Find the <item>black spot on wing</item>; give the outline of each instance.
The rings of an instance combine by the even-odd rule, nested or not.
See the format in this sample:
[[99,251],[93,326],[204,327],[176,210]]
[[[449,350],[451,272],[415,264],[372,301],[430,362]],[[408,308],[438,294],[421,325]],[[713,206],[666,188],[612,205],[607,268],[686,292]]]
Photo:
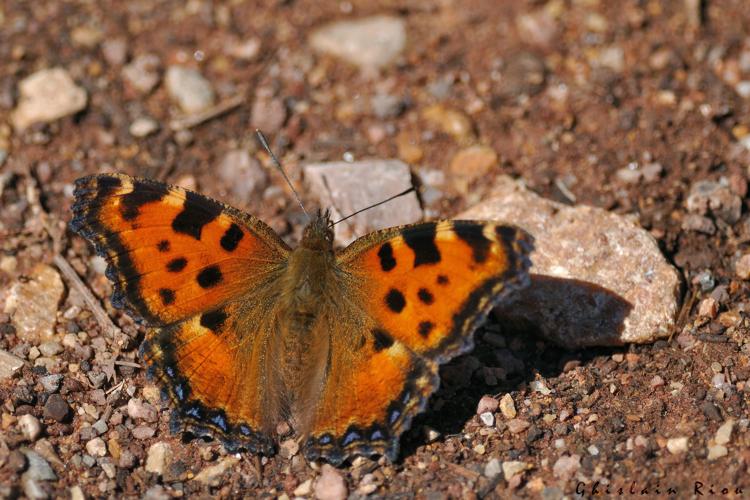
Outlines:
[[400,313],[404,309],[406,302],[404,295],[399,290],[395,289],[391,289],[386,295],[385,299],[387,307],[392,311],[396,313]]
[[449,278],[446,276],[441,274],[439,275],[438,275],[436,280],[439,285],[443,285],[444,286],[449,284],[450,282]]
[[174,304],[175,296],[174,290],[166,288],[159,289],[159,294],[164,305],[171,305],[173,302]]
[[397,264],[393,254],[393,250],[392,246],[390,242],[385,242],[380,248],[378,252],[378,256],[380,260],[381,269],[386,272],[387,272],[395,268]]
[[171,260],[167,265],[168,271],[173,272],[180,272],[185,268],[187,264],[187,260],[183,257],[179,257]]
[[483,234],[483,227],[481,224],[465,223],[455,223],[454,230],[458,238],[462,240],[469,245],[472,250],[473,260],[477,263],[486,262],[492,242]]
[[393,345],[394,341],[391,335],[385,330],[378,328],[374,328],[372,331],[374,342],[373,346],[376,352],[378,352],[388,348]]
[[140,207],[149,203],[160,201],[168,192],[166,185],[154,183],[146,183],[134,181],[132,187],[132,191],[121,198],[120,209],[123,218],[129,221],[138,218]]
[[207,267],[200,271],[197,276],[197,281],[200,286],[205,289],[213,287],[219,284],[222,280],[222,274],[220,268],[216,264],[211,266]]
[[228,318],[228,314],[222,309],[219,309],[202,314],[200,320],[200,325],[214,332],[220,331],[226,320]]
[[436,232],[436,223],[427,223],[406,231],[403,234],[404,242],[411,248],[414,253],[414,268],[424,264],[433,264],[441,261],[441,256],[438,248],[435,242]]
[[162,240],[157,244],[157,248],[160,252],[164,253],[169,251],[171,247],[170,242],[167,240]]
[[230,252],[235,250],[240,242],[244,236],[244,234],[240,227],[237,224],[233,223],[229,226],[220,240],[220,244],[223,249]]
[[221,212],[221,206],[216,202],[192,192],[187,191],[182,211],[172,220],[172,228],[177,232],[189,235],[197,240],[201,239],[202,228],[207,224],[215,219]]
[[431,305],[434,301],[434,297],[432,293],[427,289],[425,288],[420,288],[418,291],[418,296],[421,302],[422,302],[427,305]]
[[120,178],[116,177],[104,176],[100,176],[97,181],[97,188],[99,192],[99,197],[105,197],[109,196],[122,186],[122,182]]
[[423,321],[419,323],[418,328],[418,333],[423,337],[428,337],[431,332],[434,328],[435,324],[430,321]]

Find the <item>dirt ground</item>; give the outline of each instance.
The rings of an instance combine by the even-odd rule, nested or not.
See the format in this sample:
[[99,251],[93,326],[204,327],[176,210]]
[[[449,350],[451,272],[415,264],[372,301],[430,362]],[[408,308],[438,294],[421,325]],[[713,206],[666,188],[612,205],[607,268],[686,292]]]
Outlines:
[[[312,495],[322,467],[306,463],[300,455],[259,459],[243,454],[237,463],[218,443],[169,433],[169,408],[139,367],[137,351],[144,331],[108,303],[111,288],[85,241],[63,230],[69,220],[73,180],[85,174],[112,170],[161,179],[198,189],[259,216],[291,243],[299,237],[300,212],[278,175],[270,174],[261,195],[237,197],[231,179],[216,173],[226,151],[243,148],[256,155],[255,126],[263,127],[296,184],[302,186],[300,168],[305,162],[361,158],[402,158],[432,195],[421,200],[428,216],[450,216],[478,202],[491,188],[493,175],[507,174],[522,178],[537,193],[570,204],[590,204],[622,214],[634,214],[685,278],[685,307],[674,336],[653,344],[569,351],[493,321],[477,333],[477,349],[443,367],[443,386],[404,438],[398,462],[357,460],[330,474],[344,479],[351,497],[453,497],[696,496],[711,493],[732,498],[750,495],[750,328],[747,272],[741,257],[750,250],[747,180],[750,173],[750,10],[746,1],[454,0],[368,2],[147,0],[132,1],[3,2],[0,6],[0,265],[0,296],[29,276],[40,261],[54,266],[57,253],[67,260],[124,334],[110,337],[67,279],[53,332],[60,349],[39,347],[21,338],[9,314],[0,312],[0,348],[26,361],[20,370],[0,383],[0,497],[149,497],[202,496],[287,498]],[[408,40],[401,54],[377,74],[367,74],[340,59],[312,51],[308,36],[327,22],[386,13],[404,21]],[[18,82],[39,69],[63,67],[89,96],[86,109],[50,123],[14,131],[9,116],[18,103]],[[164,86],[162,71],[172,63],[197,68],[210,81],[220,101],[243,94],[237,105],[186,130],[176,132],[169,124],[179,113]],[[729,215],[717,205],[701,214],[687,209],[687,198],[700,180],[718,183],[739,206]],[[479,177],[450,167],[450,159],[464,146],[482,144],[497,152],[497,162]],[[158,55],[158,83],[144,92],[127,82],[123,67],[144,54]],[[518,416],[511,420],[498,410],[489,426],[475,413],[483,394],[501,398],[509,393]],[[51,465],[55,478],[29,480],[29,448]],[[146,465],[152,444],[170,445],[163,471]],[[161,126],[143,138],[133,134],[131,123],[147,115]],[[23,415],[35,416],[41,433],[24,434]],[[369,103],[375,95],[396,96],[389,107]]]

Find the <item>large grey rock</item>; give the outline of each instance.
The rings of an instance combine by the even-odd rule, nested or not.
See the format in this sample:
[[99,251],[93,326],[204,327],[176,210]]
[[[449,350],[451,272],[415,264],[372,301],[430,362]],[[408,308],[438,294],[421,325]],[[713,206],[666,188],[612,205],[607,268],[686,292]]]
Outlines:
[[521,184],[508,177],[501,177],[491,198],[456,218],[498,220],[518,225],[533,234],[535,248],[532,254],[531,285],[508,299],[496,312],[503,318],[531,323],[545,336],[567,347],[595,345],[616,345],[628,342],[647,343],[671,334],[679,307],[681,283],[678,273],[664,258],[652,236],[633,219],[588,206],[571,207],[545,199],[529,191]]
[[41,70],[28,76],[19,83],[20,102],[11,115],[11,120],[16,130],[22,130],[35,123],[44,122],[51,122],[58,119],[78,112],[84,109],[87,103],[87,92],[82,88],[77,86],[67,71],[62,68],[51,68]]
[[[411,176],[409,168],[405,163],[397,160],[366,160],[352,163],[340,162],[310,164],[304,167],[305,180],[312,195],[317,198],[322,208],[331,208],[334,221],[358,210],[382,201],[411,187]],[[335,226],[336,240],[339,244],[349,243],[357,237],[378,229],[415,222],[422,218],[422,211],[415,193],[409,193],[377,207],[365,211]]]
[[356,20],[337,21],[326,25],[315,31],[310,38],[310,43],[315,50],[336,56],[367,71],[380,68],[389,64],[403,51],[406,41],[406,31],[404,21],[398,18],[389,16],[374,16]]

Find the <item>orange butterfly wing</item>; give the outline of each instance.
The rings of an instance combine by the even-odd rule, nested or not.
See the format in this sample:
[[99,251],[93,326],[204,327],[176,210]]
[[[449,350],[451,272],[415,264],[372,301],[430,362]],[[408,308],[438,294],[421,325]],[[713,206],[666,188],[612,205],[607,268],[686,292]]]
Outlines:
[[509,293],[528,284],[529,253],[532,246],[531,237],[520,229],[488,222],[466,221],[440,221],[387,229],[360,238],[338,255],[347,302],[362,308],[339,315],[332,342],[334,352],[322,400],[318,407],[306,446],[308,458],[323,457],[335,463],[354,453],[365,454],[384,453],[394,460],[398,449],[398,436],[409,427],[412,417],[425,408],[428,397],[438,388],[438,365],[473,347],[473,332],[493,306]]
[[248,361],[253,352],[252,345],[270,335],[271,326],[259,321],[248,332],[248,321],[237,314],[240,297],[247,304],[258,303],[280,273],[289,250],[273,231],[259,220],[223,204],[184,189],[148,180],[119,175],[96,175],[77,180],[71,228],[92,242],[108,263],[107,275],[114,283],[113,305],[128,308],[152,327],[143,346],[144,355],[152,370],[165,384],[175,402],[185,428],[198,432],[212,430],[231,444],[234,434],[240,443],[256,450],[270,450],[270,440],[259,431],[263,425],[259,395],[241,389],[259,378],[259,373],[249,373]]

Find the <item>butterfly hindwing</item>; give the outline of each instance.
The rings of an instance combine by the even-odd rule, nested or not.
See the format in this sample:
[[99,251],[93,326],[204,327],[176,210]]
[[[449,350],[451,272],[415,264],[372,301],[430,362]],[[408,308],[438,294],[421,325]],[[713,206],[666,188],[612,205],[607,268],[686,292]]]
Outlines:
[[[384,453],[395,459],[400,434],[407,429],[413,416],[423,409],[431,393],[438,387],[438,365],[471,348],[473,332],[492,307],[509,293],[527,285],[531,237],[518,228],[487,222],[465,221],[440,221],[388,229],[368,235],[356,241],[337,256],[345,277],[341,282],[346,298],[337,314],[338,325],[332,334],[333,360],[323,399],[318,409],[306,448],[309,457],[322,457],[335,462],[353,453],[365,454]],[[364,318],[355,323],[346,318]],[[346,309],[361,306],[360,311]]]

